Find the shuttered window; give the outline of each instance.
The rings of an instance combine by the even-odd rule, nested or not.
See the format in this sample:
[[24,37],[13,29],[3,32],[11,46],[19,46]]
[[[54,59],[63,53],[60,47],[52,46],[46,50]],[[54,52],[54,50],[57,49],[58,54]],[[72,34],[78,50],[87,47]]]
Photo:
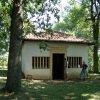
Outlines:
[[82,67],[82,57],[69,57],[68,55],[67,60],[68,64],[68,68],[75,68]]
[[32,57],[32,68],[35,69],[46,69],[50,67],[50,57]]

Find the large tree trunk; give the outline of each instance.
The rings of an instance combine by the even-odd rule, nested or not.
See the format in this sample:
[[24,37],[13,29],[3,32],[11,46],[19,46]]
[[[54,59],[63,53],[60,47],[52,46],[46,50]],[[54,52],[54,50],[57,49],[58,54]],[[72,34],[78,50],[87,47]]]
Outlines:
[[99,72],[98,67],[98,45],[99,31],[99,21],[97,19],[97,22],[96,20],[94,24],[93,22],[93,35],[95,42],[94,49],[93,53],[94,51],[93,56],[94,63],[93,66],[93,70],[95,73]]
[[22,35],[23,29],[23,19],[22,21],[23,17],[23,0],[13,0],[13,6],[11,16],[11,23],[10,32],[11,30],[10,37],[10,45],[9,52],[8,65],[7,80],[5,88],[6,91],[11,92],[18,92],[21,86],[21,51],[22,41],[20,37]]
[[[99,15],[100,15],[100,13],[99,13],[98,5],[97,5],[97,2],[99,3],[97,0],[91,0],[91,21],[92,21],[92,25],[94,26],[92,28],[93,28],[93,38],[95,42],[95,45],[94,45],[94,50],[93,50],[93,70],[94,72],[97,73],[99,70],[98,70],[98,38],[99,38],[99,18],[100,16]],[[96,8],[94,9],[94,8]],[[100,4],[99,4],[100,5]],[[96,10],[95,10],[96,9]]]

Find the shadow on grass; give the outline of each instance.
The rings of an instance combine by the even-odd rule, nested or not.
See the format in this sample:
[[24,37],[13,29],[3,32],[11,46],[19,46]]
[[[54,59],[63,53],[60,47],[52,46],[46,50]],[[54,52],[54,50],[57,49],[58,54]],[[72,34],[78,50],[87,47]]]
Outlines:
[[[21,90],[18,94],[10,93],[0,93],[0,100],[100,100],[100,80],[97,78],[97,79],[93,76],[94,78],[93,80],[91,79],[87,79],[86,81],[71,81],[73,80],[65,81],[51,81],[35,80],[27,80],[23,79],[22,82],[22,86]],[[0,82],[0,89],[4,84],[5,80],[2,79]],[[90,78],[92,77],[92,75],[90,75]],[[100,76],[95,75],[97,76],[95,77],[99,77]]]

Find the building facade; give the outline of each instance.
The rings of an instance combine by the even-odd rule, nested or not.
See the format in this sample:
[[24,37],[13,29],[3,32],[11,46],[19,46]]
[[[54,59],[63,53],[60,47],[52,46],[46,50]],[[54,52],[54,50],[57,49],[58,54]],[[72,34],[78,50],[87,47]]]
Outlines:
[[58,79],[63,80],[64,78],[64,58],[66,58],[68,63],[67,68],[67,70],[66,70],[68,74],[67,77],[70,78],[78,78],[80,77],[80,73],[82,68],[82,62],[85,61],[88,65],[88,45],[92,43],[79,39],[75,38],[72,40],[72,36],[69,40],[67,35],[66,38],[58,38],[57,39],[52,37],[53,39],[48,38],[44,39],[44,37],[39,37],[31,35],[30,35],[26,37],[23,42],[22,53],[22,71],[26,77],[31,75],[33,79],[55,79],[53,80]]

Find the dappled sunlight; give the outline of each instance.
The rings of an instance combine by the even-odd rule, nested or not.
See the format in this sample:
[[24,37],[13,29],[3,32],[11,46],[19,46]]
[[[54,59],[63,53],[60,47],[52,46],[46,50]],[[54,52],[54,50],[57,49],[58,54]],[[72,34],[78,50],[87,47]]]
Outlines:
[[62,97],[66,100],[75,100],[77,97],[74,92],[70,92],[68,93],[66,93],[68,94]]
[[36,100],[36,98],[30,97],[30,99],[28,100]]
[[85,97],[87,96],[90,96],[90,94],[85,94],[87,93],[81,95]]
[[44,89],[46,87],[39,85],[37,86],[35,86],[34,89]]
[[0,77],[0,81],[2,79],[7,79],[7,77]]
[[25,79],[21,81],[23,82],[23,83],[31,85],[34,84],[48,84],[43,80],[36,80],[32,79],[32,80]]
[[15,94],[14,92],[11,93],[5,92],[3,96],[7,97],[11,96]]
[[[66,81],[58,80],[26,80],[26,85],[28,85],[27,89],[27,91],[29,87],[30,91],[29,89],[29,94],[27,94],[27,96],[30,95],[34,98],[35,97],[31,94],[30,93],[30,92],[35,94],[37,95],[36,98],[37,99],[38,97],[43,99],[44,100],[49,100],[47,99],[51,100],[55,98],[55,100],[81,100],[81,99],[84,100],[91,100],[97,98],[97,99],[95,100],[99,100],[98,98],[100,98],[99,93],[97,94],[95,94],[97,90],[98,92],[98,87],[94,87],[97,86],[96,84],[98,84],[99,87],[99,83],[95,83],[96,82],[89,79],[88,79],[84,81],[76,80],[70,80]],[[59,99],[60,98],[62,99]]]
[[29,84],[35,84],[37,83],[46,84],[42,81],[44,80],[33,80],[33,79],[29,81]]
[[29,95],[29,92],[26,92],[23,94],[28,95]]
[[44,94],[42,94],[41,97],[45,98],[50,97],[48,95]]
[[99,93],[95,93],[90,95],[91,98],[88,100],[100,100],[100,91]]
[[93,79],[100,78],[100,74],[96,73],[91,73],[90,75],[89,73],[89,77]]
[[75,100],[77,98],[73,96],[64,96],[64,99],[67,100]]
[[[62,80],[38,80],[30,79],[32,80],[26,79],[22,79],[22,86],[21,90],[18,94],[10,93],[2,93],[1,91],[0,96],[0,100],[100,100],[100,87],[99,89],[100,85],[100,80],[96,79],[100,76],[99,75],[97,76],[96,74],[96,77],[92,79],[88,79],[84,81],[80,81],[79,79],[77,80],[70,80],[66,81]],[[0,80],[0,88],[2,88],[6,81],[6,80],[7,79],[2,77]],[[91,75],[91,77],[95,77],[93,76]]]
[[100,92],[95,92],[97,93],[83,93],[82,96],[85,97],[89,97],[89,99],[87,100],[100,100]]

